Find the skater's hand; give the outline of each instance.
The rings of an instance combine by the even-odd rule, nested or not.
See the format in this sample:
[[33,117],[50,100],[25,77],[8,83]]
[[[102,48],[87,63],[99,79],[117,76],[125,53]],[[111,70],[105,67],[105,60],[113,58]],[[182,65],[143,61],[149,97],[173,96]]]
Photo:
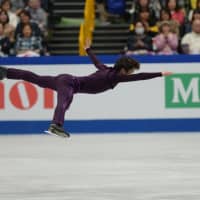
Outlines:
[[88,37],[85,42],[85,47],[84,45],[85,50],[89,48],[90,48],[91,44],[91,41]]
[[164,71],[166,72],[162,72],[162,76],[168,76],[174,74],[172,72]]

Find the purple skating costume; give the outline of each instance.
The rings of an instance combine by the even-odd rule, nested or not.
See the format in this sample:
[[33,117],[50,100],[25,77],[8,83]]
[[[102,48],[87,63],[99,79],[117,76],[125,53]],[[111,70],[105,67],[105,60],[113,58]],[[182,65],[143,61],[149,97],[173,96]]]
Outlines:
[[127,75],[122,75],[117,72],[114,68],[108,67],[100,62],[92,52],[91,49],[86,49],[87,52],[95,66],[98,68],[98,71],[90,75],[81,77],[74,76],[67,74],[61,74],[57,76],[40,76],[36,74],[29,71],[9,68],[7,71],[7,79],[19,79],[27,81],[35,84],[41,87],[45,88],[49,88],[57,91],[57,106],[56,106],[52,123],[54,123],[58,125],[63,126],[64,120],[64,116],[66,111],[69,107],[72,101],[74,93],[93,93],[91,94],[99,93],[105,91],[109,89],[113,89],[118,83],[150,79],[162,76],[162,73],[142,73]]

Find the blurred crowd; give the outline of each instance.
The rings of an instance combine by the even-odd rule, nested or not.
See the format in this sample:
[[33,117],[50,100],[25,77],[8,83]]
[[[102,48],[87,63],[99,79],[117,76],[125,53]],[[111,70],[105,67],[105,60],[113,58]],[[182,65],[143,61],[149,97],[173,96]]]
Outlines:
[[48,0],[0,0],[0,56],[5,56],[12,55],[20,57],[38,56],[43,55],[48,55],[47,45],[45,41],[47,36],[47,32],[48,14],[47,9],[48,11]]
[[[126,0],[96,0],[97,10],[98,10],[100,22],[105,25],[109,25],[113,23],[126,23],[130,24],[130,30],[126,45],[123,50],[125,54],[129,55],[134,54],[168,55],[171,54],[200,54],[200,0],[133,0],[130,7],[127,10]],[[49,0],[0,0],[0,56],[5,56],[12,55],[20,57],[47,55],[49,55],[48,48],[48,44],[46,41],[48,33],[48,12]]]
[[130,24],[130,31],[126,46],[124,48],[124,53],[129,55],[134,54],[141,54],[166,55],[183,53],[184,54],[200,54],[200,0],[133,0],[131,8],[127,10],[126,4],[125,0],[96,0],[99,17],[101,23],[107,25],[121,21]]

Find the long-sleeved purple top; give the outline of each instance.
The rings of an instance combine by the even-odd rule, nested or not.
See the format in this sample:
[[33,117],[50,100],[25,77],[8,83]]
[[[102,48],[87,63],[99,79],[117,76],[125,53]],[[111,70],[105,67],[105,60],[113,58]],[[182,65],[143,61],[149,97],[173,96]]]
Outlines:
[[136,74],[126,75],[119,74],[114,68],[106,66],[107,65],[102,64],[92,52],[92,51],[89,47],[86,51],[89,56],[96,67],[97,67],[98,71],[88,76],[81,77],[77,77],[77,78],[79,85],[78,93],[99,93],[109,89],[113,89],[118,83],[122,82],[126,82],[142,80],[151,79],[153,78],[162,76],[162,72],[150,73],[140,73]]

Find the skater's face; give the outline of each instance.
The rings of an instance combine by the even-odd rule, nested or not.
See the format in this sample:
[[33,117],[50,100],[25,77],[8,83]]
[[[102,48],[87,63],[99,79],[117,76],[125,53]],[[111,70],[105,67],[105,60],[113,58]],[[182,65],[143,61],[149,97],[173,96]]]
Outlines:
[[127,73],[127,75],[133,74],[134,73],[134,69],[130,69]]
[[127,71],[123,68],[120,70],[120,74],[123,75],[130,75],[130,74],[134,73],[134,69],[131,69]]

